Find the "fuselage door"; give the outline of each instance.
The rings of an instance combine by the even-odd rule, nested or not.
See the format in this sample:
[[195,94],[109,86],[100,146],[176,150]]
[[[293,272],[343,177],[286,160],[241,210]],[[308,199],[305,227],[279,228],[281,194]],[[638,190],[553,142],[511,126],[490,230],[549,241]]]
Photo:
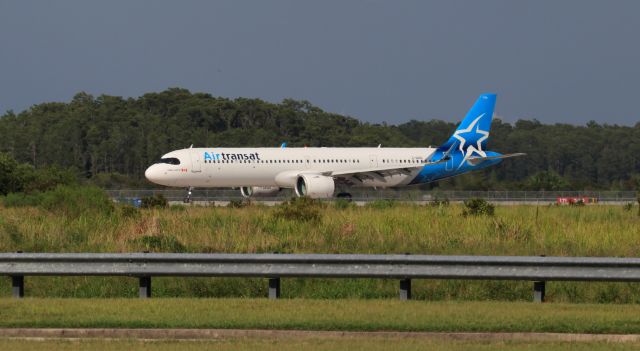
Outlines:
[[446,162],[445,165],[445,169],[446,171],[450,171],[453,170],[453,166],[454,158],[452,154]]
[[202,154],[201,152],[194,150],[190,150],[191,159],[192,163],[192,172],[201,172]]

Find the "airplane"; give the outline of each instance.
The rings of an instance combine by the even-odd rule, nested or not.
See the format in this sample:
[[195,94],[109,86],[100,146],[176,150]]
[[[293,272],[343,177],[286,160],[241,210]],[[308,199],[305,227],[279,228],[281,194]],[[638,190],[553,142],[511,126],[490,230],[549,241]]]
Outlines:
[[[283,188],[293,189],[298,197],[307,196],[313,198],[333,198],[337,186],[383,188],[408,186],[433,182],[495,165],[507,158],[526,155],[522,153],[502,154],[486,149],[496,98],[496,94],[481,94],[450,138],[439,147],[400,148],[368,147],[334,148],[324,147],[286,147],[286,143],[276,148],[192,148],[172,151],[164,155],[145,171],[145,177],[153,183],[173,187],[184,187],[188,189],[187,203],[193,188],[224,187],[239,188],[242,196],[246,198],[274,196]],[[350,197],[349,193],[340,193],[338,197]]]

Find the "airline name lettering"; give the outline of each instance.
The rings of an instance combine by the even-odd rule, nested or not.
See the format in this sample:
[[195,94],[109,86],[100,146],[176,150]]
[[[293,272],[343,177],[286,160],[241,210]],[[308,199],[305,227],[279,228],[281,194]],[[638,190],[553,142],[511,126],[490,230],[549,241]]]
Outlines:
[[256,153],[228,153],[204,152],[204,161],[217,160],[260,160],[259,153],[255,152]]

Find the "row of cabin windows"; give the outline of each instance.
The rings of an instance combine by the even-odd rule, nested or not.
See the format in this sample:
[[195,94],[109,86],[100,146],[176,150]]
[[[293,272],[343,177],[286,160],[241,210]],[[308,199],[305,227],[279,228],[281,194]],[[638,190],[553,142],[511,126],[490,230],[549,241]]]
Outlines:
[[[277,160],[205,160],[204,163],[236,163],[234,162],[241,163],[304,163],[304,160],[283,160],[279,159]],[[360,163],[360,160],[352,159],[354,160],[340,159],[331,159],[315,160],[314,158],[313,163]],[[310,160],[306,160],[307,163],[310,163]]]
[[[239,163],[279,163],[304,163],[304,160],[283,160],[277,159],[279,160],[205,160],[205,163],[233,163],[236,161]],[[314,159],[312,163],[360,163],[360,160],[352,159],[354,160],[340,159],[326,159],[318,160]],[[387,159],[383,159],[381,163],[426,163],[426,160],[407,160]],[[307,163],[310,163],[310,160],[306,160]]]
[[417,160],[419,159],[411,160],[407,160],[389,159],[384,159],[383,158],[382,163],[426,163],[426,160]]

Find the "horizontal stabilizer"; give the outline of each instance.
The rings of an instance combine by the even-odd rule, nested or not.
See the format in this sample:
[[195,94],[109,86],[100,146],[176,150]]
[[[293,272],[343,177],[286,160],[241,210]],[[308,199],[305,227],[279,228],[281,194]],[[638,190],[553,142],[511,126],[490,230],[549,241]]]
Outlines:
[[485,161],[497,159],[502,159],[521,156],[525,156],[527,154],[523,153],[514,153],[512,154],[508,154],[493,156],[483,157],[479,157],[471,158],[467,160],[468,163],[474,166],[481,163]]

